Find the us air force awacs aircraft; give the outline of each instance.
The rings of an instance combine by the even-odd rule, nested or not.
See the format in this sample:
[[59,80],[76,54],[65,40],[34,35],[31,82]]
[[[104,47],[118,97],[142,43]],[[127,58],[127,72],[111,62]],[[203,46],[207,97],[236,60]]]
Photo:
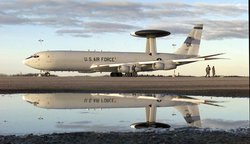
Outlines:
[[45,72],[46,77],[50,75],[49,71],[77,71],[82,73],[99,72],[111,72],[110,77],[120,77],[124,74],[127,76],[136,76],[137,72],[176,69],[178,66],[194,62],[207,60],[220,59],[213,57],[224,53],[220,53],[211,55],[202,56],[198,56],[203,26],[203,24],[196,24],[193,28],[189,34],[180,48],[178,48],[176,52],[172,54],[166,53],[157,53],[156,42],[156,38],[170,35],[170,32],[161,30],[142,30],[131,33],[132,36],[141,37],[147,39],[146,44],[146,48],[145,53],[133,52],[101,52],[79,51],[45,51],[36,53],[29,57],[24,60],[23,63],[30,67],[40,70],[41,72]]

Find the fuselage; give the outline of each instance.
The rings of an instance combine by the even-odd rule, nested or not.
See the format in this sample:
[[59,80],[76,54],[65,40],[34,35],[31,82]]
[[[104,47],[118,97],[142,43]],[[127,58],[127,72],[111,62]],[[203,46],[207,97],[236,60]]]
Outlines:
[[[154,61],[166,61],[175,59],[184,59],[193,57],[195,56],[189,55],[182,55],[163,53],[159,53],[156,55],[152,56],[145,53],[133,52],[108,52],[86,51],[42,51],[44,52],[39,52],[29,57],[24,60],[24,63],[29,66],[36,69],[46,71],[68,71],[91,72],[96,72],[96,71],[89,68],[93,65],[110,64],[137,62]],[[105,70],[104,68],[101,72],[111,72],[115,70],[109,69]],[[146,69],[145,69],[146,72],[148,70]],[[150,70],[150,71],[153,69],[147,69]]]
[[[147,107],[150,105],[154,105],[157,107],[168,107],[188,105],[194,105],[194,103],[190,102],[173,101],[174,98],[178,100],[179,97],[175,95],[166,95],[158,94],[162,96],[157,97],[150,96],[146,95],[142,95],[120,94],[102,94],[80,93],[53,93],[51,94],[27,94],[22,98],[26,101],[38,107],[50,109],[79,109],[102,108],[142,108]],[[185,99],[190,100],[189,97],[184,97],[181,99]]]

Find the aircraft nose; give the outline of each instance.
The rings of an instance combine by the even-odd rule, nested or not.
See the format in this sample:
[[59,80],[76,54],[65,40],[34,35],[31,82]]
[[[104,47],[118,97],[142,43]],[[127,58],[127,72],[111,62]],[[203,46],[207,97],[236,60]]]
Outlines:
[[22,61],[23,64],[30,67],[31,65],[31,64],[30,60],[25,59],[25,60]]
[[22,63],[25,65],[27,65],[27,60],[23,60]]

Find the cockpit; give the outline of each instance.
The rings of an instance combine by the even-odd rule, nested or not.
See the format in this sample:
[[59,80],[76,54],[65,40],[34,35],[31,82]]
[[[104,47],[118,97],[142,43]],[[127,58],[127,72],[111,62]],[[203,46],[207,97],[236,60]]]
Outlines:
[[32,58],[39,58],[39,55],[35,54],[31,56],[26,58],[26,60]]
[[37,53],[35,54],[34,54],[28,57],[24,60],[23,59],[23,64],[24,64],[30,67],[34,68],[39,69],[39,67],[41,63],[40,62],[41,57],[42,59],[42,55],[43,54]]

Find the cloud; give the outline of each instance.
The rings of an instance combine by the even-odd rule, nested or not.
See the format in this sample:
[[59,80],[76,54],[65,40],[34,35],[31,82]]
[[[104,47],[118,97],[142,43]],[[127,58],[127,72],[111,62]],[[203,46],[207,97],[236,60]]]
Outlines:
[[214,39],[234,38],[249,38],[249,25],[248,21],[244,20],[219,20],[213,21],[210,20],[205,22],[206,26],[207,24],[207,28],[205,28],[205,33],[204,38],[209,40]]
[[135,26],[126,24],[117,23],[103,22],[87,22],[89,23],[85,23],[84,26],[85,27],[90,30],[90,31],[95,33],[95,32],[99,33],[99,32],[103,33],[108,32],[121,32],[132,29],[136,29],[139,27]]
[[190,32],[192,27],[196,24],[203,23],[204,25],[203,39],[210,40],[216,40],[228,38],[249,38],[249,24],[247,20],[195,20],[191,21],[186,21],[186,23],[182,23],[181,21],[177,21],[176,23],[168,23],[167,21],[152,25],[148,26],[156,29],[163,29],[169,31],[173,34],[176,35],[180,34],[183,35],[187,35],[189,31]]
[[199,11],[203,13],[204,14],[218,15],[231,17],[233,16],[237,16],[245,13],[246,15],[248,12],[248,7],[246,5],[242,5],[226,4],[211,4],[203,3],[199,3],[194,5],[197,9]]
[[60,35],[67,35],[85,37],[90,37],[93,35],[100,33],[115,33],[128,32],[143,27],[149,27],[156,24],[164,24],[163,27],[176,34],[186,34],[197,20],[198,19],[200,23],[204,23],[207,30],[207,32],[204,37],[207,39],[243,38],[248,38],[248,22],[246,17],[248,14],[248,5],[244,4],[222,4],[200,3],[195,3],[167,2],[156,2],[152,3],[148,2],[143,3],[128,1],[92,1],[88,0],[84,1],[70,0],[14,0],[12,1],[4,1],[0,3],[0,26],[7,25],[39,25],[57,28],[56,33]]
[[85,30],[83,29],[59,29],[61,30],[57,30],[56,33],[60,35],[64,35],[67,34],[77,37],[82,37],[86,38],[91,37],[91,34],[87,34],[89,33]]
[[92,34],[99,34],[112,33],[116,33],[125,32],[128,30],[134,29],[138,29],[140,28],[132,25],[116,23],[102,22],[88,22],[83,25],[84,29],[83,28],[69,29],[61,29],[56,31],[56,33],[60,35],[69,34],[73,36],[80,37],[91,37]]
[[25,23],[29,20],[28,19],[20,18],[15,15],[7,14],[5,12],[1,12],[0,10],[0,25],[5,25],[20,24]]

